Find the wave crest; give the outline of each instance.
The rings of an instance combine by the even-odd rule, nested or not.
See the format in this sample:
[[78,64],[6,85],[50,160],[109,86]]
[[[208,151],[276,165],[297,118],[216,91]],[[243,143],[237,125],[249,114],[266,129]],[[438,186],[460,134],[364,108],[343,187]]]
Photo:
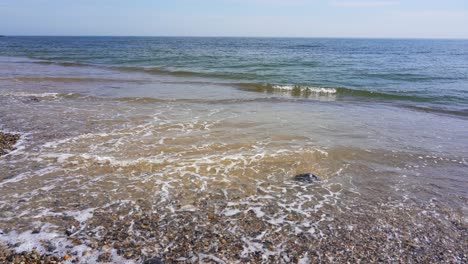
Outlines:
[[325,87],[306,85],[287,85],[279,84],[257,83],[241,83],[237,85],[242,89],[249,91],[261,92],[272,93],[278,93],[289,94],[295,96],[303,97],[316,96],[333,97],[339,92],[339,88],[329,87]]
[[337,90],[334,88],[318,87],[310,86],[290,85],[273,85],[272,88],[278,90],[290,91],[294,91],[296,90],[301,92],[310,93],[330,94],[336,94]]

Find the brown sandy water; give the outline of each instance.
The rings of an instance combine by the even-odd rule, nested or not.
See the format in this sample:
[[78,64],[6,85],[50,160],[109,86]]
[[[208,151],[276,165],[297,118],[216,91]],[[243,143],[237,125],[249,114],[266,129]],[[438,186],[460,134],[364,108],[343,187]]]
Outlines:
[[[263,263],[424,262],[467,262],[467,173],[468,121],[462,117],[429,113],[401,108],[389,104],[341,100],[332,94],[316,94],[307,98],[292,95],[284,91],[250,92],[216,80],[125,72],[88,67],[64,67],[56,65],[3,63],[0,67],[0,129],[23,135],[15,150],[0,158],[0,241],[17,252],[37,249],[40,253],[60,256],[71,255],[67,262],[142,262],[149,258],[158,258],[167,262]],[[312,171],[320,177],[320,181],[309,183],[293,181],[293,175]]]

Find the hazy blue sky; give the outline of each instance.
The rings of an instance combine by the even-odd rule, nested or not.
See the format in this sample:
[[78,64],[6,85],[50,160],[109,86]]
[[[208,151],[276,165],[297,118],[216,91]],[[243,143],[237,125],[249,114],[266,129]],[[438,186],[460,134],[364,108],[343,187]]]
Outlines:
[[468,0],[165,0],[0,0],[0,34],[7,35],[159,35],[192,36],[280,36],[303,37],[397,37],[436,38],[468,38]]

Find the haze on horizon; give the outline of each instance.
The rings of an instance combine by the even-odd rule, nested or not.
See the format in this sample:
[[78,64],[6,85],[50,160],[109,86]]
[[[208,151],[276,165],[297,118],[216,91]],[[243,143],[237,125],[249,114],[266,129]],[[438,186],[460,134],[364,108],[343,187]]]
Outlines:
[[217,36],[300,37],[354,37],[377,38],[468,38],[468,1],[464,0],[405,0],[233,0],[174,0],[170,1],[152,0],[129,1],[121,0],[0,0],[0,35],[49,35],[138,36]]

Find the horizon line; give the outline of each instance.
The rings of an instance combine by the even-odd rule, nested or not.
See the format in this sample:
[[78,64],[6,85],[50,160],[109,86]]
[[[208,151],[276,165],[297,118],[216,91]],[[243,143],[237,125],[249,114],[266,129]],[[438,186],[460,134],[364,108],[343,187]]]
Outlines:
[[31,34],[9,35],[1,35],[0,33],[0,37],[151,37],[184,38],[267,38],[300,39],[387,39],[392,40],[390,39],[400,40],[404,39],[413,40],[468,40],[468,37],[375,37],[353,36],[330,36],[326,37],[322,36],[246,36],[228,35],[224,36],[206,35],[37,35]]

